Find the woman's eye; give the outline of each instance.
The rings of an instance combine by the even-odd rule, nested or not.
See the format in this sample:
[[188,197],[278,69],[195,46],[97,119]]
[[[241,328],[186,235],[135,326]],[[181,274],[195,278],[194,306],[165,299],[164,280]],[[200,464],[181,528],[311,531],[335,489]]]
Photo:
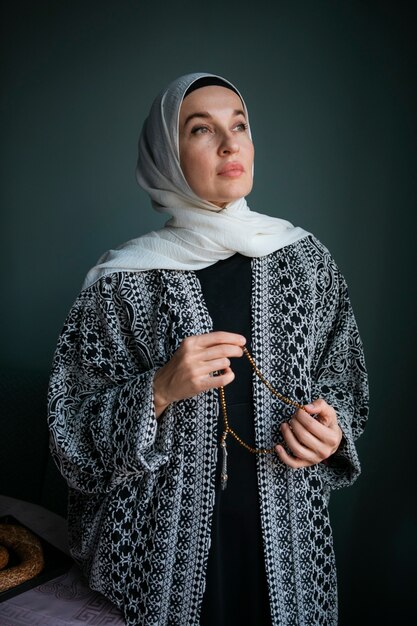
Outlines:
[[191,131],[191,134],[204,134],[208,132],[209,132],[209,128],[205,126],[195,126],[197,127],[193,127]]
[[[214,130],[207,126],[196,126],[191,129],[191,134],[195,135],[202,134],[206,134],[212,132],[216,132],[214,128]],[[232,130],[235,132],[244,132],[248,129],[248,124],[244,122],[240,122],[234,126]]]

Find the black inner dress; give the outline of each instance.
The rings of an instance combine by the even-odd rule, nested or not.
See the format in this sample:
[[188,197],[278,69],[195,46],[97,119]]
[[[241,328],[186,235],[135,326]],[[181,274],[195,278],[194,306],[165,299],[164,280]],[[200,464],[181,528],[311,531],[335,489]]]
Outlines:
[[[220,478],[222,455],[219,449],[217,468],[216,493],[212,531],[212,538],[200,624],[206,626],[271,626],[271,622],[262,544],[255,456],[237,443],[230,434],[227,439],[228,457],[228,489],[221,491]],[[251,345],[251,258],[236,254],[229,258],[197,272],[207,307],[213,322],[213,329],[238,333],[246,337],[249,350]],[[255,446],[252,389],[252,370],[245,356],[232,360],[232,368],[236,376],[234,381],[224,388],[230,425],[246,443]],[[223,429],[223,418],[220,410],[218,426],[219,440]]]

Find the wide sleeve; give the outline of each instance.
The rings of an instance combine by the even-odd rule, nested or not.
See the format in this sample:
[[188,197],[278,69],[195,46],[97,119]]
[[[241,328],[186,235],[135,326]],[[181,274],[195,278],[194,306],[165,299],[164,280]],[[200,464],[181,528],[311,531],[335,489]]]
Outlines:
[[357,478],[361,470],[355,442],[364,429],[368,414],[369,402],[368,379],[362,342],[349,297],[346,281],[327,251],[325,251],[324,262],[320,263],[317,270],[316,307],[316,348],[312,378],[312,398],[324,398],[336,411],[339,424],[343,432],[343,438],[337,452],[319,466],[325,480],[333,489],[349,485]]
[[150,346],[146,344],[146,330],[151,325],[144,311],[141,319],[135,322],[135,334],[132,328],[132,315],[116,293],[102,295],[98,286],[94,285],[80,294],[66,319],[55,353],[48,394],[48,421],[52,454],[62,474],[72,488],[86,494],[106,492],[128,477],[154,471],[166,462],[172,434],[172,408],[167,410],[160,420],[155,419],[152,384],[156,368],[152,360]]

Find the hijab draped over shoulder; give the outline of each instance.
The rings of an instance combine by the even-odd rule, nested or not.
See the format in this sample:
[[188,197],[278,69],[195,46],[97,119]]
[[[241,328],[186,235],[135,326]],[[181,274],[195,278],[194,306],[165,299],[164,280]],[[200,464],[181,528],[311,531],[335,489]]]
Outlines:
[[162,229],[148,233],[125,243],[117,249],[106,252],[88,273],[82,288],[87,288],[103,276],[117,271],[142,271],[154,269],[183,270],[200,270],[237,253],[251,257],[261,257],[306,237],[309,233],[285,220],[258,213],[250,210],[244,197],[236,200],[221,208],[197,196],[188,185],[180,166],[178,133],[180,107],[187,91],[196,81],[205,78],[221,81],[235,91],[241,98],[248,124],[249,120],[246,105],[239,91],[227,80],[217,75],[204,73],[194,73],[179,77],[157,96],[144,123],[139,141],[139,152],[136,172],[138,183],[149,195],[155,209],[171,216]]

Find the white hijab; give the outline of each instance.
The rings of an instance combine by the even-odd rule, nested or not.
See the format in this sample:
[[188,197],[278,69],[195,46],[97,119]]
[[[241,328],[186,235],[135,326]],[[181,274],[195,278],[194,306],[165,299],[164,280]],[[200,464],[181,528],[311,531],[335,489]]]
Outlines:
[[150,195],[153,207],[158,211],[172,216],[161,230],[154,231],[127,242],[117,249],[106,252],[88,273],[83,285],[85,289],[103,276],[117,271],[142,271],[154,269],[185,270],[198,270],[209,266],[238,252],[249,257],[260,257],[293,243],[309,234],[301,228],[294,227],[290,222],[251,211],[244,197],[232,202],[222,209],[215,205],[196,196],[189,186],[182,172],[179,159],[178,126],[180,107],[187,89],[200,78],[209,77],[219,79],[230,86],[241,98],[248,122],[246,105],[238,90],[228,81],[219,76],[203,73],[195,73],[183,76],[172,82],[154,101],[148,117],[145,121],[139,141],[139,153],[136,173],[139,185]]

